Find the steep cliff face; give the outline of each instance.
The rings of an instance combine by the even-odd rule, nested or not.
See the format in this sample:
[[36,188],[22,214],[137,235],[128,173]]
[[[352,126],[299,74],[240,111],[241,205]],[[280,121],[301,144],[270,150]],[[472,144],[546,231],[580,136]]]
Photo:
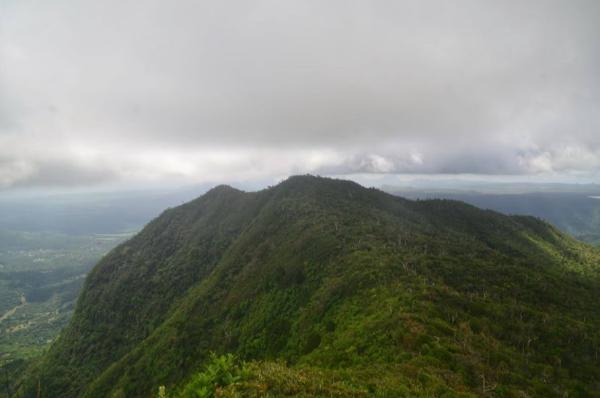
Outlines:
[[232,352],[249,361],[285,360],[292,369],[307,368],[333,372],[363,393],[424,395],[442,393],[508,396],[519,393],[560,395],[567,392],[593,395],[599,389],[600,311],[595,300],[600,287],[598,252],[559,233],[551,226],[533,218],[505,216],[452,201],[409,201],[345,181],[304,176],[291,178],[270,189],[249,194],[224,186],[217,187],[198,199],[165,212],[132,239],[105,256],[88,277],[71,322],[22,390],[26,396],[39,378],[43,397],[146,397],[159,385],[179,385],[205,362],[210,352]]

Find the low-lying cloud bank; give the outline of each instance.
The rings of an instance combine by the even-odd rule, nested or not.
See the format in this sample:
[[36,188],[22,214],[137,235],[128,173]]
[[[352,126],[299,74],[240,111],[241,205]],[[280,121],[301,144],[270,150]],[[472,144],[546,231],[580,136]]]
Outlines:
[[521,175],[598,178],[600,168],[600,26],[598,1],[463,1],[460,7],[445,1],[378,1],[355,3],[344,1],[225,1],[221,2],[111,1],[96,2],[12,0],[0,3],[0,188],[31,186],[80,186],[118,182],[171,180],[208,181],[275,178],[292,173],[349,174],[444,174]]

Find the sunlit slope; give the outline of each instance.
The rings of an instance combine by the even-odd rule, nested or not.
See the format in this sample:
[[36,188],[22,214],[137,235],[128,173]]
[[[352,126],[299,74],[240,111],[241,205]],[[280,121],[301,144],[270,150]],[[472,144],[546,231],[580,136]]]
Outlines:
[[[338,395],[435,396],[446,394],[514,396],[525,393],[531,396],[593,396],[599,388],[600,310],[597,305],[600,256],[596,250],[564,236],[548,224],[529,217],[509,217],[453,201],[409,201],[343,181],[304,176],[293,177],[274,187],[254,194],[219,186],[193,202],[165,212],[132,240],[120,246],[98,264],[87,280],[73,320],[30,380],[29,391],[33,395],[38,377],[44,397],[148,397],[160,384],[174,390],[205,362],[210,352],[232,352],[263,369],[308,378],[306,386],[286,393],[311,396],[311,376],[316,384],[333,380],[345,386]],[[287,365],[268,365],[283,360]],[[272,394],[279,394],[273,381]]]

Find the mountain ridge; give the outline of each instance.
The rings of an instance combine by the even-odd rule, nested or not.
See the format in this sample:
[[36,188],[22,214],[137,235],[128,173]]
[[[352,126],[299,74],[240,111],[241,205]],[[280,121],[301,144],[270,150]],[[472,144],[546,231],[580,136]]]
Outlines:
[[[591,305],[598,282],[598,252],[565,236],[552,227],[533,217],[505,216],[451,200],[409,201],[346,181],[296,175],[270,189],[248,193],[221,185],[183,206],[167,210],[146,226],[143,231],[108,254],[88,276],[72,321],[40,365],[38,373],[45,396],[126,397],[146,396],[160,384],[177,385],[208,359],[209,351],[232,352],[247,360],[286,360],[292,367],[313,366],[334,371],[363,369],[367,365],[384,368],[381,380],[397,372],[413,396],[444,387],[449,394],[487,394],[479,387],[479,372],[509,391],[533,392],[543,388],[483,360],[485,351],[498,352],[497,365],[503,362],[538,380],[542,359],[558,358],[568,369],[575,353],[581,358],[580,375],[554,375],[548,391],[594,391],[594,377],[600,371],[593,364],[593,351],[599,349],[598,310]],[[562,339],[544,335],[539,329],[546,321],[566,335],[564,322],[572,317],[588,337],[568,352]],[[437,355],[443,358],[423,366],[430,374],[430,381],[417,381],[395,367]],[[519,310],[527,312],[532,319],[522,321],[526,338],[494,323],[506,324]],[[382,394],[391,394],[402,387],[382,381],[374,388]],[[387,302],[391,313],[386,320],[371,293]],[[561,347],[558,354],[546,354],[551,346]],[[363,335],[369,330],[377,344]],[[361,296],[365,307],[354,307]],[[352,383],[367,383],[359,378]]]

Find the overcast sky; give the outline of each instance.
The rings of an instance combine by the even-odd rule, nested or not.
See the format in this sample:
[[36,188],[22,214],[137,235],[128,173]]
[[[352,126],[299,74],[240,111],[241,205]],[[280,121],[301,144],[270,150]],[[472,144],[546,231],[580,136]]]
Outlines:
[[277,179],[290,174],[309,173],[344,176],[474,175],[478,178],[550,179],[600,181],[600,1],[553,0],[361,1],[339,0],[265,1],[132,1],[0,0],[0,189],[8,190],[23,187],[83,187],[116,184],[154,184],[164,182],[217,182]]

